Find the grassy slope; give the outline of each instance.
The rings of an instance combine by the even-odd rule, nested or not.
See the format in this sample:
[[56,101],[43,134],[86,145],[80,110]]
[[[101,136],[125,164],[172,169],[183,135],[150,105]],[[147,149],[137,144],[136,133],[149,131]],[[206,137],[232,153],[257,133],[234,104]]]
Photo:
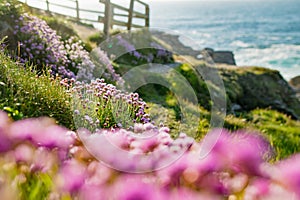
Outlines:
[[[294,112],[298,112],[297,108],[298,104],[293,95],[289,94],[290,90],[285,88],[286,84],[275,84],[283,79],[278,79],[278,72],[262,68],[252,68],[243,68],[235,70],[227,69],[221,69],[222,75],[226,89],[228,104],[228,111],[230,111],[230,106],[234,103],[239,103],[244,101],[248,101],[247,105],[254,106],[242,111],[233,113],[226,116],[224,123],[224,127],[232,131],[240,129],[245,129],[259,131],[271,142],[277,154],[275,158],[276,160],[284,158],[296,152],[300,152],[300,122],[292,119],[289,115],[271,109],[270,102],[278,100],[285,102],[287,106],[294,108]],[[182,65],[177,69],[181,74],[185,76],[195,90],[201,106],[200,109],[188,103],[182,106],[188,107],[188,122],[182,125],[180,115],[181,113],[178,102],[174,95],[166,88],[154,84],[145,86],[137,90],[146,101],[151,102],[150,107],[150,112],[157,124],[163,123],[171,128],[172,135],[176,136],[180,130],[185,132],[199,140],[210,130],[210,101],[208,92],[205,84],[193,74],[193,70],[186,65]],[[270,98],[268,101],[262,98]],[[279,96],[278,92],[282,92]]]
[[[232,131],[243,129],[261,132],[270,142],[276,152],[274,160],[285,158],[297,152],[300,152],[300,122],[293,120],[288,116],[277,111],[266,109],[256,109],[246,113],[244,113],[238,117],[233,115],[227,115],[224,122],[224,127]],[[156,122],[163,123],[171,128],[171,133],[174,137],[178,134],[178,130],[185,132],[197,139],[199,141],[207,134],[210,129],[210,112],[202,108],[200,110],[200,121],[197,115],[189,115],[189,119],[187,124],[180,127],[180,120],[176,120],[176,113],[173,108],[162,107],[161,105],[152,103],[150,106],[150,112]],[[195,120],[199,120],[198,126],[195,124]]]
[[[0,53],[0,91],[1,95],[0,104],[0,108],[8,106],[21,111],[25,117],[50,116],[58,120],[59,123],[73,129],[72,115],[70,111],[69,99],[64,90],[57,82],[52,81],[47,77],[36,78],[34,74],[28,70],[24,70],[12,60]],[[193,71],[186,66],[177,70],[189,80],[192,86],[196,89],[198,98],[201,99],[200,104],[206,108],[200,107],[200,120],[198,124],[197,108],[187,103],[190,111],[189,120],[188,124],[180,127],[180,110],[173,94],[165,88],[159,87],[154,85],[150,85],[140,89],[141,96],[150,103],[150,113],[157,123],[161,122],[170,127],[174,136],[178,135],[178,130],[186,132],[199,140],[208,132],[209,128],[210,114],[209,110],[210,106],[210,102],[205,84],[201,83],[198,79],[189,72]],[[239,113],[239,117],[232,115],[226,116],[224,127],[231,130],[244,129],[259,130],[268,138],[275,149],[277,153],[276,159],[284,158],[296,152],[300,152],[300,146],[298,145],[300,141],[300,122],[292,120],[291,118],[277,111],[266,109],[255,109],[255,107],[251,107],[249,112],[245,112]],[[246,101],[253,102],[245,91],[252,91],[249,87],[256,86],[260,90],[260,85],[256,83],[256,78],[261,77],[267,85],[269,77],[280,80],[280,77],[271,71],[260,68],[250,68],[242,70],[236,70],[224,69],[220,70],[226,87],[229,103],[242,103]],[[66,25],[58,26],[56,25],[62,22],[50,19],[46,20],[55,27],[60,27],[58,32],[65,32]],[[279,100],[284,100],[286,95],[290,95],[289,92],[280,91],[272,97],[277,98],[279,93],[283,92]],[[285,102],[286,103],[298,104],[294,100]],[[262,90],[261,97],[264,97],[265,90]],[[250,93],[251,97],[257,95],[257,93]],[[267,76],[268,73],[272,73],[272,76]],[[261,102],[255,102],[257,106]],[[73,35],[72,30],[69,35]],[[298,113],[299,109],[294,112]],[[283,85],[282,89],[287,85]],[[266,85],[261,86],[266,88]],[[243,102],[240,98],[243,97]]]
[[9,107],[15,110],[19,110],[23,114],[25,118],[32,117],[47,116],[55,118],[59,124],[63,125],[69,128],[74,129],[72,112],[70,102],[70,96],[66,92],[65,88],[61,87],[58,80],[50,79],[48,75],[37,77],[28,67],[24,70],[24,66],[18,64],[0,52],[0,108]]

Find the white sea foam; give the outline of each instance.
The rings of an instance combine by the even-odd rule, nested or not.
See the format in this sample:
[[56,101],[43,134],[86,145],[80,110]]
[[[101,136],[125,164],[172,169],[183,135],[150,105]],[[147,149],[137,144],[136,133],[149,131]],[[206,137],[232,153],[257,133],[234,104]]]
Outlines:
[[252,45],[239,40],[235,41],[234,41],[229,45],[233,47],[237,47],[240,48],[238,47],[246,48],[251,46]]
[[297,75],[300,75],[300,61],[299,57],[300,51],[300,45],[293,45],[279,44],[277,45],[273,45],[269,48],[263,49],[259,49],[251,48],[241,49],[235,52],[235,57],[237,65],[244,66],[261,66],[274,69],[279,70],[285,79],[288,80]]
[[194,31],[190,31],[178,32],[180,36],[179,39],[184,45],[189,46],[193,49],[196,50],[200,50],[206,47],[209,47],[209,45],[207,41],[211,41],[212,39],[212,35],[208,33],[197,31],[199,30],[192,30]]

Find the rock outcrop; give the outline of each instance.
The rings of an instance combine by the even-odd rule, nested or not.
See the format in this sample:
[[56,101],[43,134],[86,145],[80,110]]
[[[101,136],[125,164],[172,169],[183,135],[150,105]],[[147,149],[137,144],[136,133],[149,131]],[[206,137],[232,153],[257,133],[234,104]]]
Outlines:
[[290,86],[295,90],[297,98],[300,100],[300,76],[297,76],[293,78],[289,81]]
[[209,56],[215,63],[217,63],[232,65],[236,65],[235,58],[234,60],[234,55],[232,51],[214,51],[214,50],[210,48],[206,48],[202,50],[201,53],[205,60],[208,59],[205,57]]
[[[278,71],[259,67],[241,67],[235,66],[235,61],[233,53],[229,51],[215,51],[210,48],[206,48],[201,51],[202,55],[202,59],[197,58],[197,60],[204,71],[208,74],[210,70],[217,70],[223,79],[227,95],[227,99],[228,104],[227,111],[233,113],[249,111],[258,108],[271,108],[280,111],[289,115],[295,119],[300,119],[300,102],[291,86],[283,78]],[[174,65],[174,68],[188,80],[193,88],[198,98],[199,104],[205,108],[209,109],[210,102],[211,98],[205,82],[197,79],[199,75],[195,74],[193,69],[185,69],[187,65]],[[160,32],[151,32],[155,42],[157,42],[162,46],[171,52],[181,53],[179,55],[188,55],[194,57],[195,59],[199,52],[185,46],[178,40],[178,36],[175,36]],[[142,34],[138,34],[134,37],[136,41],[141,40],[143,43],[148,34],[144,33]],[[212,58],[216,65],[210,66],[203,62]],[[213,86],[210,88],[216,88],[216,92],[214,95],[218,96],[218,90],[217,86]],[[209,81],[213,84],[213,80]]]
[[241,67],[239,68],[235,68],[231,70],[230,68],[225,69],[221,69],[221,74],[223,78],[227,93],[230,104],[229,106],[234,107],[230,110],[234,110],[239,104],[239,109],[246,110],[251,110],[257,108],[271,108],[280,111],[289,115],[295,119],[300,119],[300,102],[296,95],[295,91],[291,87],[288,83],[281,75],[278,71],[264,68],[256,67]]

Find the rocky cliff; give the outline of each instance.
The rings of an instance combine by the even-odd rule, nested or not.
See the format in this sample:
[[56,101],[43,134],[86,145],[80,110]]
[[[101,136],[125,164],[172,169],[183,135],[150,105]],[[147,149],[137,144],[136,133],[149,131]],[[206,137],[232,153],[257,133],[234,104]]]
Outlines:
[[[214,70],[218,69],[224,83],[227,94],[228,108],[228,112],[234,113],[240,111],[242,112],[252,110],[258,108],[270,108],[287,114],[295,119],[300,119],[300,102],[296,95],[295,88],[292,88],[286,80],[281,75],[279,71],[268,69],[261,67],[243,67],[235,66],[235,61],[233,53],[229,51],[215,51],[210,48],[206,48],[201,51],[197,51],[183,45],[179,40],[178,36],[171,35],[160,32],[155,32],[151,34],[167,49],[171,52],[180,53],[181,56],[189,56],[181,60],[179,59],[175,61],[185,63],[189,60],[189,65],[197,66],[202,66],[206,70]],[[186,65],[177,67],[177,69],[191,84],[193,86],[201,105],[209,108],[210,103],[210,95],[203,80],[198,82],[197,81],[197,76],[191,66],[189,67],[192,69],[186,69]],[[210,67],[205,64],[203,60],[212,60],[213,62]],[[295,87],[300,88],[300,86],[295,83]],[[202,55],[201,59],[198,55]],[[209,55],[210,59],[206,59]]]
[[280,111],[289,115],[295,119],[300,119],[300,104],[299,100],[296,96],[295,90],[293,90],[291,86],[284,79],[278,71],[259,67],[240,67],[238,68],[232,68],[220,69],[226,88],[228,96],[230,100],[231,109],[234,113],[235,110],[251,110],[257,108],[271,108]]
[[300,100],[300,76],[297,76],[293,78],[289,81],[290,86],[295,90],[297,98]]

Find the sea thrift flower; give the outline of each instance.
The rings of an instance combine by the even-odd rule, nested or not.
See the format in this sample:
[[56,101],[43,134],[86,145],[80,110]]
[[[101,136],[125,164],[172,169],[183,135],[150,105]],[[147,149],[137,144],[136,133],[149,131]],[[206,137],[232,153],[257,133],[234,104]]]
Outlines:
[[154,183],[147,183],[147,178],[145,177],[140,176],[136,175],[137,176],[131,176],[127,177],[125,176],[119,179],[115,185],[114,185],[112,193],[114,198],[114,199],[127,200],[135,199],[146,200],[165,200],[168,196],[164,194],[163,190],[160,190],[160,188],[156,187]]
[[[69,133],[67,129],[55,125],[55,121],[51,120],[47,118],[42,118],[38,119],[33,119],[35,120],[30,119],[19,121],[11,125],[10,130],[12,139],[16,142],[26,140],[32,142],[34,145],[46,147],[51,149],[55,148],[66,149],[73,144],[75,138]],[[43,132],[43,134],[39,133]]]
[[58,186],[62,191],[72,193],[70,194],[77,193],[79,190],[83,185],[85,181],[85,169],[84,165],[81,164],[75,160],[69,160],[64,163],[58,175],[57,182]]
[[[145,110],[147,107],[146,103],[139,98],[138,94],[130,93],[125,93],[118,89],[113,85],[105,83],[104,79],[98,79],[91,81],[91,83],[76,82],[70,91],[74,94],[75,120],[76,124],[78,128],[86,128],[93,132],[97,129],[114,127],[118,126],[127,127],[135,122],[140,123],[146,123],[150,122],[150,116],[145,113]],[[130,99],[131,103],[127,103]]]
[[79,200],[91,200],[110,199],[112,195],[110,194],[109,187],[105,186],[107,185],[102,185],[101,187],[94,185],[88,184],[86,184],[81,188],[79,196]]
[[52,75],[56,76],[57,74],[64,78],[70,79],[75,78],[83,80],[90,80],[94,78],[93,73],[95,66],[90,57],[88,52],[83,49],[83,44],[79,39],[72,37],[67,40],[63,41],[61,37],[42,20],[37,17],[27,14],[22,14],[13,26],[14,30],[14,35],[12,41],[18,40],[19,52],[12,56],[16,57],[20,62],[24,63],[28,62],[34,64],[39,72],[50,67]]
[[[106,52],[105,52],[99,48],[95,48],[91,53],[91,58],[93,62],[94,64],[95,62],[95,70],[99,77],[95,77],[99,79],[101,75],[104,75],[104,78],[106,78],[110,81],[115,82],[116,82],[116,84],[121,86],[124,84],[124,80],[120,77],[120,75],[116,73],[111,61],[110,60]],[[105,74],[107,74],[106,77],[105,77]],[[80,71],[79,71],[80,73],[82,72]]]
[[[148,200],[157,199],[188,199],[193,200],[204,199],[218,200],[225,199],[262,199],[266,200],[281,199],[299,199],[299,154],[275,164],[267,163],[268,157],[272,152],[264,138],[254,132],[240,131],[231,133],[225,130],[213,130],[208,136],[208,142],[218,131],[222,133],[207,155],[200,158],[201,149],[205,147],[205,142],[198,143],[184,133],[180,133],[177,139],[170,138],[168,127],[158,127],[148,124],[134,124],[131,130],[117,128],[113,129],[101,129],[93,133],[85,129],[77,130],[78,135],[54,124],[53,120],[45,118],[23,120],[16,122],[11,122],[4,113],[0,111],[0,136],[11,142],[0,154],[0,178],[1,182],[0,193],[6,195],[8,191],[13,192],[19,195],[20,189],[25,189],[29,185],[43,185],[37,192],[49,191],[47,198],[59,198],[65,196],[80,200],[105,199],[115,199],[126,200],[135,198]],[[44,184],[45,179],[54,181],[53,185]],[[105,94],[111,87],[105,87]]]
[[121,55],[125,54],[133,56],[132,57],[132,59],[130,59],[131,64],[138,65],[136,64],[147,63],[165,63],[172,62],[172,53],[164,48],[158,44],[154,42],[150,42],[150,49],[147,44],[146,46],[141,49],[136,49],[134,40],[134,38],[131,42],[130,39],[126,38],[126,36],[118,35],[115,38],[116,42],[116,46],[121,48],[123,50],[115,49],[115,51],[119,51],[121,52],[117,52]]
[[272,178],[273,178],[284,186],[289,190],[297,195],[298,198],[300,198],[300,172],[299,168],[300,164],[300,155],[296,155],[286,160],[279,162],[275,168],[274,172],[277,172],[272,174]]
[[45,173],[51,170],[53,167],[58,161],[56,156],[50,151],[46,148],[42,147],[40,147],[34,152],[32,164],[30,166],[30,170],[35,173],[36,172],[40,172],[38,171]]
[[[145,124],[143,128],[147,131],[140,133],[135,133],[124,129],[110,130],[101,130],[93,134],[86,130],[79,131],[79,136],[91,153],[98,159],[102,161],[109,166],[118,170],[138,173],[152,171],[164,167],[172,162],[172,159],[180,157],[189,147],[193,142],[192,138],[186,143],[182,143],[175,140],[173,141],[169,135],[167,137],[165,131],[160,131],[154,126],[150,130],[148,124]],[[177,149],[177,152],[171,152],[169,147]],[[109,156],[113,153],[113,157]],[[168,142],[165,141],[169,138]],[[164,140],[160,139],[164,138]]]
[[14,152],[14,154],[16,162],[25,163],[31,163],[33,159],[34,153],[34,148],[28,145],[24,144],[17,146]]

